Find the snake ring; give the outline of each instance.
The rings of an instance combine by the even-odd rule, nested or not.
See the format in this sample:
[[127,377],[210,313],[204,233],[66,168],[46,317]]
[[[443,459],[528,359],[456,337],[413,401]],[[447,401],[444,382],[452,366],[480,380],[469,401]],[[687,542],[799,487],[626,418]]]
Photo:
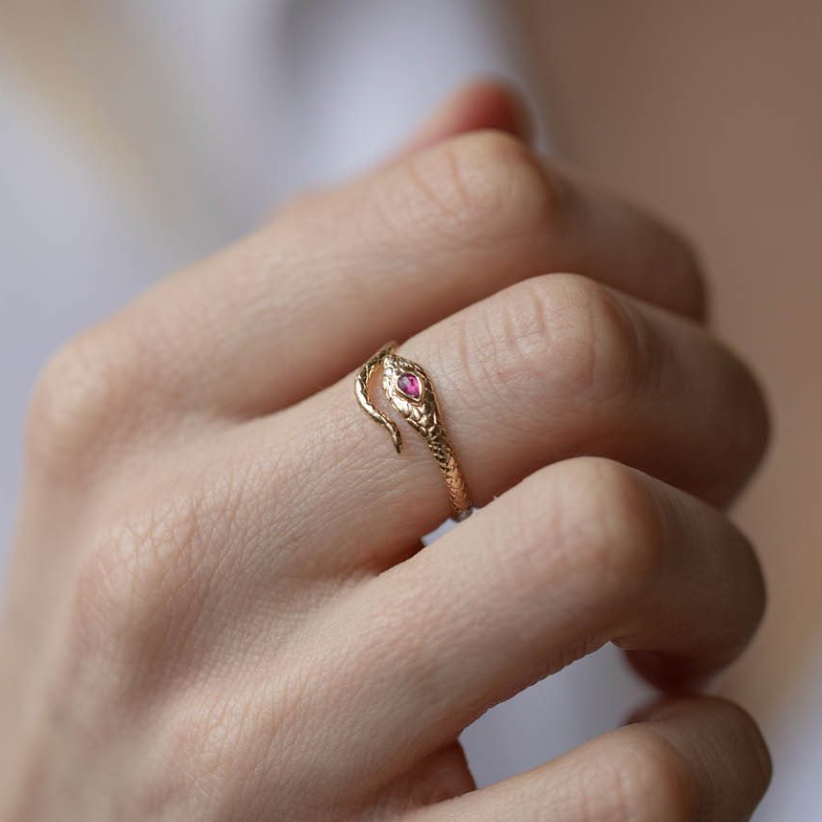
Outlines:
[[392,341],[382,348],[362,366],[357,376],[355,387],[356,397],[363,410],[376,422],[388,430],[397,453],[401,453],[403,446],[402,436],[396,423],[376,408],[369,393],[369,383],[376,369],[382,365],[382,389],[387,400],[412,428],[421,435],[435,458],[444,478],[451,504],[453,518],[459,521],[464,519],[471,513],[472,505],[468,489],[450,442],[446,433],[431,380],[421,366],[403,358],[395,353],[396,344]]

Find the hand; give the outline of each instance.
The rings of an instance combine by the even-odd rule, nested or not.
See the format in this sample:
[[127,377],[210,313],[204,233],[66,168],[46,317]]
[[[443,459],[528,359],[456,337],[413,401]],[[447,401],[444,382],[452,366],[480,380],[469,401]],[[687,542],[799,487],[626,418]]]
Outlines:
[[[700,325],[704,298],[695,259],[680,239],[646,215],[538,158],[515,136],[479,130],[407,153],[373,174],[294,205],[257,234],[164,282],[119,314],[71,342],[46,368],[32,404],[27,437],[27,475],[18,542],[6,597],[0,703],[0,816],[4,820],[214,820],[405,820],[409,822],[743,820],[752,811],[768,782],[768,758],[758,731],[742,710],[715,699],[672,696],[638,721],[530,772],[476,792],[456,737],[485,709],[609,640],[619,644],[651,681],[680,690],[733,659],[748,642],[763,610],[763,584],[751,546],[719,511],[741,487],[761,456],[768,426],[759,390],[745,367]],[[468,482],[481,511],[422,551],[418,539],[448,516],[447,496],[431,454],[410,431],[401,457],[354,401],[353,372],[391,337],[430,374]]]

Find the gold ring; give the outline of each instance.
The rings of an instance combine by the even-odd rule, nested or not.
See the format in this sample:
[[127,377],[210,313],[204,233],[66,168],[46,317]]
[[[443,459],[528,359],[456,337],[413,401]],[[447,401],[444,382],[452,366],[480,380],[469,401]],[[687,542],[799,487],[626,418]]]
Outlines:
[[357,375],[355,393],[359,404],[370,417],[388,430],[397,453],[402,453],[403,443],[401,434],[395,422],[376,408],[370,396],[368,385],[375,370],[381,365],[383,370],[382,387],[387,400],[412,428],[422,436],[436,460],[441,471],[449,494],[453,518],[459,521],[464,519],[471,513],[472,503],[466,483],[445,430],[432,383],[422,367],[395,354],[396,343],[392,342],[386,345],[364,364]]

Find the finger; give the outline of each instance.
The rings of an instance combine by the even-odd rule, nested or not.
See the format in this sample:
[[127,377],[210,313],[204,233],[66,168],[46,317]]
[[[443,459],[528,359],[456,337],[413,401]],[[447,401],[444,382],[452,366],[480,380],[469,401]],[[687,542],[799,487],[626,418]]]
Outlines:
[[471,81],[446,100],[423,124],[408,142],[381,166],[385,167],[407,158],[444,140],[474,131],[492,129],[520,138],[526,144],[533,138],[534,124],[526,104],[521,95],[505,81],[491,78]]
[[[470,81],[445,100],[421,125],[411,138],[386,158],[369,168],[368,173],[383,171],[442,141],[475,131],[492,130],[513,136],[526,144],[531,144],[535,128],[530,112],[522,96],[504,80],[488,78]],[[330,193],[329,187],[299,193],[296,202],[303,205],[310,201],[316,202]],[[291,205],[287,203],[270,216],[275,216]]]
[[160,404],[232,416],[265,413],[288,406],[344,375],[387,339],[401,339],[514,282],[545,272],[571,269],[682,312],[697,316],[701,310],[701,281],[693,255],[681,239],[649,216],[540,161],[518,139],[496,132],[478,132],[441,143],[387,169],[295,208],[250,238],[163,283],[108,326],[109,336],[95,347],[114,352],[110,380],[128,385],[141,400],[135,414]]
[[[767,435],[767,417],[756,383],[739,361],[695,324],[575,276],[551,275],[514,286],[422,333],[399,348],[402,355],[424,366],[431,377],[445,424],[476,504],[482,505],[543,465],[578,454],[608,457],[629,464],[717,504],[725,504],[742,485],[761,455]],[[406,450],[397,456],[386,432],[368,419],[353,397],[353,378],[348,378],[298,406],[240,430],[232,449],[249,449],[249,460],[260,460],[260,439],[270,441],[265,460],[275,451],[283,473],[301,477],[293,499],[305,543],[325,562],[394,563],[396,553],[441,523],[450,513],[443,479],[426,444],[400,419]],[[264,483],[259,490],[261,503],[277,491]]]
[[652,711],[643,723],[630,725],[585,744],[557,760],[485,788],[420,810],[408,816],[408,822],[489,822],[506,819],[531,822],[549,819],[555,822],[591,822],[595,820],[630,820],[636,822],[746,822],[757,807],[769,784],[772,769],[768,752],[757,726],[743,710],[722,700],[702,698],[666,703]]
[[[705,504],[657,480],[608,460],[585,458],[563,462],[540,471],[417,554],[381,574],[333,616],[334,625],[346,626],[325,638],[357,661],[362,684],[346,708],[359,720],[356,730],[343,721],[339,730],[353,756],[360,745],[378,747],[370,752],[388,768],[407,768],[406,755],[440,748],[482,712],[610,640],[625,649],[654,651],[676,661],[678,673],[698,678],[730,662],[745,647],[761,619],[765,593],[758,563],[749,543],[725,518]],[[324,672],[342,692],[347,692],[346,674]],[[384,742],[373,742],[382,727]]]

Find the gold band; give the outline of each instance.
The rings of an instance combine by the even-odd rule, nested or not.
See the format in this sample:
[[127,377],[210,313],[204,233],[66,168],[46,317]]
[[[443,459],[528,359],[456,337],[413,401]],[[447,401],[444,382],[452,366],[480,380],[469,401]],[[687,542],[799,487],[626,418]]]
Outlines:
[[377,409],[371,399],[368,384],[378,366],[383,368],[382,388],[387,399],[408,424],[422,436],[435,458],[444,478],[452,507],[452,516],[457,520],[465,519],[471,512],[472,506],[470,495],[452,447],[446,434],[431,381],[422,367],[393,353],[397,344],[390,342],[364,364],[358,374],[355,387],[355,394],[360,405],[371,418],[388,430],[397,453],[401,453],[403,445],[402,436],[395,422]]

